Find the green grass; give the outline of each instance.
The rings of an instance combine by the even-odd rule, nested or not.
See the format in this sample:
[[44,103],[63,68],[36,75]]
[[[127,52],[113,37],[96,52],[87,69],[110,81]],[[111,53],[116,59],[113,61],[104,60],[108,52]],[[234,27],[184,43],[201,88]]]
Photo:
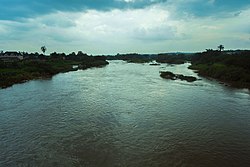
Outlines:
[[61,60],[52,60],[42,61],[38,60],[34,61],[30,60],[22,61],[18,62],[6,63],[1,62],[0,75],[0,87],[4,88],[12,85],[16,83],[20,83],[25,81],[34,79],[42,77],[50,77],[56,74],[61,72],[65,72],[74,70],[76,70],[72,68],[72,65],[77,65],[81,64],[84,68],[84,69],[92,67],[94,67],[107,64],[107,62],[103,60],[97,60],[91,57],[91,61],[87,61],[83,62],[83,61]]
[[221,63],[215,63],[211,64],[194,64],[189,67],[191,69],[197,70],[200,75],[203,76],[214,78],[224,82],[226,82],[232,85],[233,86],[245,88],[250,88],[250,75],[249,71],[243,68],[230,65],[226,65]]

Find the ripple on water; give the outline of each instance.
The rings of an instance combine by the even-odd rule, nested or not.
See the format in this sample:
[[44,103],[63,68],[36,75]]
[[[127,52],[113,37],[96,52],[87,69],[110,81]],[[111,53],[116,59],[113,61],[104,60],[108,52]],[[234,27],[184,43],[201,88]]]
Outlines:
[[111,61],[109,65],[103,68],[95,68],[56,75],[50,80],[37,80],[17,85],[7,89],[0,90],[0,166],[119,166],[213,166],[247,166],[250,162],[250,130],[250,115],[249,111],[250,105],[250,94],[244,90],[232,89],[205,79],[192,83],[164,80],[159,75],[159,71],[167,70],[186,75],[198,75],[187,69],[188,64],[171,66],[164,65],[158,66],[153,66],[137,64],[130,64],[120,61]]

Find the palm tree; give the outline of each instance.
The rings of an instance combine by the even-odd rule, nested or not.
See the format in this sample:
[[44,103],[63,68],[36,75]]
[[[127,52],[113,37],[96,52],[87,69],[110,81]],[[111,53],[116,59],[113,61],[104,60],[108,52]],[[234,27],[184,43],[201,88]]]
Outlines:
[[223,45],[219,45],[218,48],[220,51],[224,50],[224,46]]
[[43,53],[44,55],[47,49],[45,46],[42,46],[41,49]]

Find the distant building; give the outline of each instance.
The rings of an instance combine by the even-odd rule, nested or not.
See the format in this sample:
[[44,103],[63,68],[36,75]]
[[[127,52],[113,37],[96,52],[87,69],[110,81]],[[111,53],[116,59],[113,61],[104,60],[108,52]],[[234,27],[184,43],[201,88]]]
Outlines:
[[2,53],[0,56],[0,60],[5,61],[3,62],[7,62],[20,61],[24,59],[24,58],[22,54],[18,52],[4,52],[6,53]]
[[224,53],[229,55],[238,54],[242,53],[242,50],[227,50],[229,51],[224,51]]

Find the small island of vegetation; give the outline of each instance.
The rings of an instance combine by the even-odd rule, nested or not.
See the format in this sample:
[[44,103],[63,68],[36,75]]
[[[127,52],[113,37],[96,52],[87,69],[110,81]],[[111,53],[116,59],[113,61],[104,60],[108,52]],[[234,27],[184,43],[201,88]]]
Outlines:
[[169,71],[162,71],[160,75],[162,78],[173,80],[184,80],[188,82],[193,82],[197,80],[197,78],[192,76],[185,76],[181,74],[175,74]]

